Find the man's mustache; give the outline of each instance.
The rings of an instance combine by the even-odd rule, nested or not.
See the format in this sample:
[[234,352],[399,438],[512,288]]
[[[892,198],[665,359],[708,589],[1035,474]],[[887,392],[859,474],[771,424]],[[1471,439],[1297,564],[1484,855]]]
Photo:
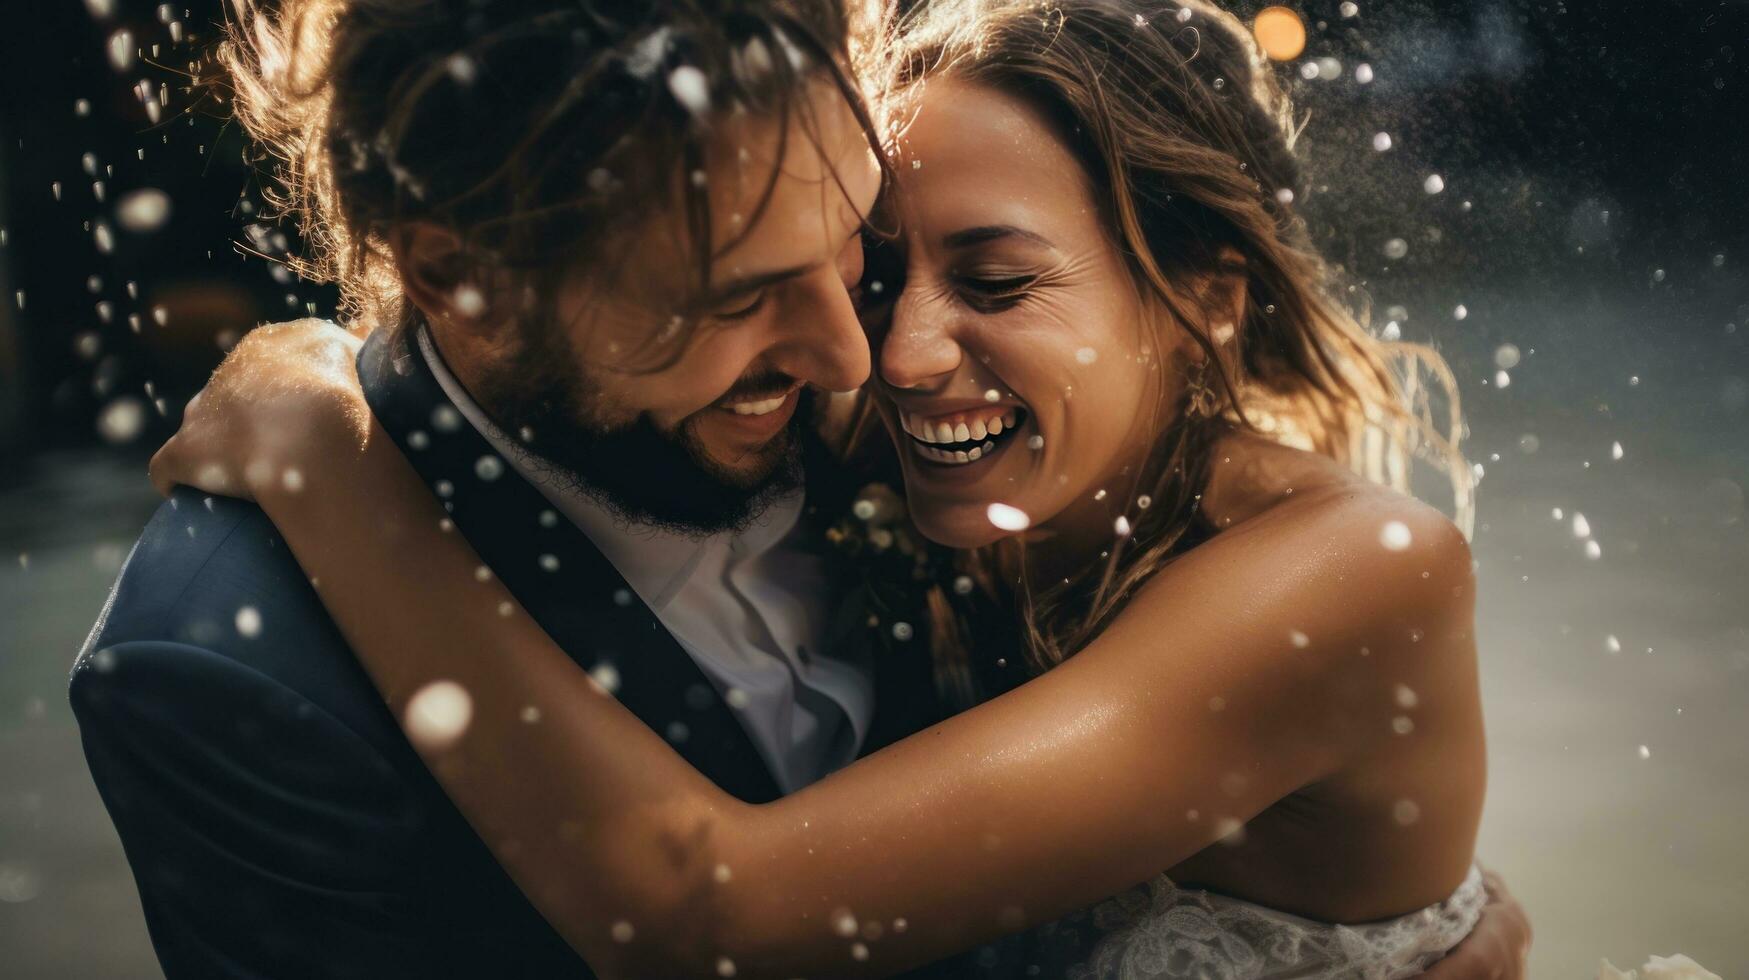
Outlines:
[[762,372],[755,375],[748,375],[740,379],[718,399],[718,403],[757,400],[776,396],[787,393],[798,385],[798,381],[791,376],[778,372]]

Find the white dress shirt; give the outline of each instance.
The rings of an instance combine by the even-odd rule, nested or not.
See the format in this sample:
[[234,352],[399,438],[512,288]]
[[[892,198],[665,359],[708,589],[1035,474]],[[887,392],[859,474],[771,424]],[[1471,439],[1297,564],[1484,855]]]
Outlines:
[[823,648],[829,612],[825,566],[817,547],[799,529],[804,497],[799,491],[772,504],[744,532],[692,537],[626,521],[596,501],[550,476],[555,467],[498,429],[446,368],[426,332],[417,337],[423,356],[453,404],[518,473],[541,491],[557,510],[584,532],[698,665],[734,711],[784,793],[791,792],[854,760],[867,733],[875,705],[872,663],[844,660]]

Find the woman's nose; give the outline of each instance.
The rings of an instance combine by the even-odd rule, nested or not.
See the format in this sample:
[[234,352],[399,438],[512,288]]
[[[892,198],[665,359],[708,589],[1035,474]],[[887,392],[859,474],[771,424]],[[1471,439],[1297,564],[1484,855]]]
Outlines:
[[948,318],[919,299],[902,295],[894,308],[889,328],[880,342],[878,364],[881,381],[894,388],[911,389],[926,387],[951,375],[960,365],[963,355]]

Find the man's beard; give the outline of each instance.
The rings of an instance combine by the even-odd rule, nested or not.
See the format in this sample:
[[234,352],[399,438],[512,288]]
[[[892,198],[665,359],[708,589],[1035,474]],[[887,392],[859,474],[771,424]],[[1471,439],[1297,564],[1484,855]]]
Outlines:
[[[809,393],[805,388],[789,426],[757,451],[758,464],[737,472],[713,460],[694,432],[691,417],[672,433],[664,433],[642,412],[631,423],[614,426],[600,422],[588,406],[600,404],[600,390],[574,366],[580,364],[562,331],[533,326],[516,354],[485,372],[476,395],[496,423],[541,458],[561,488],[586,495],[628,521],[695,536],[744,529],[773,502],[803,486],[800,448],[803,420],[811,417]],[[769,392],[777,379],[749,379],[737,385]]]

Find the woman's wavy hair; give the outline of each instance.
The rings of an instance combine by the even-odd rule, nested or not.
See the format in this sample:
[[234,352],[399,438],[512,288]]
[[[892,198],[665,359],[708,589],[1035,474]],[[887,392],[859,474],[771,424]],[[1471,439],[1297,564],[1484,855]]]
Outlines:
[[[1451,372],[1434,350],[1376,338],[1341,297],[1346,291],[1315,249],[1297,206],[1309,191],[1293,149],[1298,132],[1290,104],[1252,36],[1234,17],[1201,0],[954,0],[927,4],[889,28],[879,74],[890,132],[898,133],[931,79],[950,78],[985,85],[1027,101],[1049,119],[1085,169],[1140,292],[1158,303],[1206,354],[1206,378],[1187,377],[1178,403],[1138,407],[1154,415],[1160,435],[1130,494],[1132,534],[1074,577],[1036,591],[1026,583],[1024,550],[1011,540],[960,557],[988,595],[1014,596],[1022,609],[1022,638],[1030,671],[1046,670],[1094,640],[1150,576],[1213,529],[1199,525],[1198,509],[1216,438],[1240,426],[1342,461],[1376,481],[1408,491],[1413,460],[1426,460],[1450,482],[1458,524],[1471,530],[1473,478],[1458,448],[1464,427]],[[970,637],[939,587],[932,594],[939,681],[949,690],[971,696]],[[1201,308],[1191,285],[1225,273],[1243,275],[1246,285],[1243,321],[1222,330],[1228,312]],[[1160,370],[1195,371],[1171,358],[1156,357]]]
[[[391,231],[403,222],[431,222],[457,232],[466,247],[463,267],[444,271],[462,284],[473,267],[510,272],[523,288],[511,308],[526,320],[551,315],[552,285],[583,270],[610,275],[617,269],[616,235],[661,208],[679,207],[693,252],[688,261],[701,288],[709,278],[711,233],[707,189],[691,176],[702,172],[713,115],[751,110],[785,120],[808,113],[803,88],[825,78],[845,96],[875,140],[860,89],[849,73],[848,23],[840,0],[229,0],[227,28],[209,79],[260,148],[272,204],[301,227],[309,252],[290,261],[301,276],[340,284],[343,317],[397,326],[410,314],[391,250]],[[653,331],[650,355],[676,358],[691,331]],[[760,212],[779,175],[772,167]]]

